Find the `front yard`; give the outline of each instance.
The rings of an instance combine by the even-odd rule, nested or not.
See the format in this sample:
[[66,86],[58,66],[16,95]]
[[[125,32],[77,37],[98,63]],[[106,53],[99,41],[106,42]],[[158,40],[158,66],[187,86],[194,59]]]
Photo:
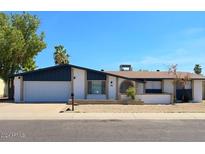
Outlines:
[[[205,113],[205,103],[177,103],[179,104],[171,105],[118,105],[120,104],[114,105],[81,105],[75,106],[75,112],[84,113]],[[70,104],[69,107],[71,108]],[[69,110],[68,113],[70,112]]]
[[[75,106],[75,110],[74,113],[205,113],[205,102],[201,103],[178,103],[174,105],[122,105],[118,104],[114,105],[114,104],[110,105],[104,104],[97,104],[81,105]],[[52,114],[59,114],[60,111],[65,111],[65,109],[69,107],[71,110],[71,105],[62,104],[36,103],[31,104],[27,103],[23,103],[19,104],[17,103],[1,102],[0,100],[0,116],[3,114],[9,114],[16,115],[27,114],[38,115],[43,114],[41,115]],[[68,111],[65,114],[73,113],[74,112]]]

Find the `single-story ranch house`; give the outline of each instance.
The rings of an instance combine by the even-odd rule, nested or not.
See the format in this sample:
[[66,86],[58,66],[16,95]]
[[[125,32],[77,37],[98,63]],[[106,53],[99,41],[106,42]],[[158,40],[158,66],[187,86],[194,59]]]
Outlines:
[[185,88],[181,88],[181,86],[174,84],[175,75],[167,72],[155,71],[157,72],[143,71],[132,71],[131,67],[128,65],[128,71],[122,67],[127,67],[122,65],[120,68],[120,71],[105,71],[103,70],[99,71],[87,68],[69,64],[65,65],[60,65],[36,70],[24,73],[15,74],[10,80],[8,84],[10,89],[9,94],[9,98],[13,97],[15,102],[27,102],[25,103],[34,102],[68,102],[71,96],[71,93],[73,93],[76,100],[96,100],[109,100],[106,102],[121,100],[126,98],[126,91],[128,87],[132,86],[136,88],[136,97],[145,103],[165,103],[167,104],[173,102],[174,94],[179,102],[182,98],[183,93],[188,94],[189,98],[192,102],[202,102],[202,92],[203,94],[202,82],[205,78],[204,76],[191,73],[183,72],[178,72],[179,76],[183,78],[184,76],[188,75],[190,80],[186,82]]

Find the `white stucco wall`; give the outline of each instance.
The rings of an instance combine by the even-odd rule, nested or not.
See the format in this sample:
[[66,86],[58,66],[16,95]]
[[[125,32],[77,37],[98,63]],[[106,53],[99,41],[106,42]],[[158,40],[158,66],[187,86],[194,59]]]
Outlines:
[[142,83],[137,83],[137,94],[144,94],[144,84]]
[[74,95],[75,99],[84,99],[85,97],[85,72],[86,74],[85,70],[84,70],[73,68],[73,77],[76,79],[73,79],[73,87]]
[[174,93],[174,89],[173,80],[164,80],[164,86],[163,84],[164,88],[163,86],[164,91],[162,92],[172,94]]
[[171,102],[171,95],[167,94],[145,94],[143,95],[137,95],[136,97],[143,101],[146,105],[146,103],[149,104],[170,104]]
[[24,102],[66,102],[69,100],[71,92],[71,83],[67,81],[24,81]]
[[104,94],[88,94],[87,97],[87,99],[100,100],[105,100],[106,99],[106,95]]
[[[171,95],[167,94],[144,94],[140,95],[136,95],[136,100],[140,99],[142,101],[146,104],[170,104],[171,102]],[[121,99],[124,100],[126,100],[128,97],[125,95],[121,95]]]
[[108,76],[108,98],[112,100],[115,100],[116,98],[116,77],[110,76]]
[[3,97],[5,94],[5,90],[6,86],[3,80],[0,78],[0,97]]
[[21,95],[21,79],[19,77],[15,77],[14,80],[14,101],[16,102],[20,102],[21,100],[20,101]]
[[201,102],[202,100],[202,80],[193,80],[193,101],[196,102]]

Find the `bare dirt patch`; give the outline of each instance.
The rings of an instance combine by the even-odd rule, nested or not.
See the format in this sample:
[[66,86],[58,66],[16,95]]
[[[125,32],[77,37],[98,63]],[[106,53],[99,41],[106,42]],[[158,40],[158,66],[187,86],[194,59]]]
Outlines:
[[[104,105],[106,104],[100,105],[81,105],[75,106],[75,112],[82,113],[205,113],[205,104],[203,103],[179,103],[181,104],[169,105],[118,105],[120,104],[112,105]],[[69,105],[68,107],[70,107]]]

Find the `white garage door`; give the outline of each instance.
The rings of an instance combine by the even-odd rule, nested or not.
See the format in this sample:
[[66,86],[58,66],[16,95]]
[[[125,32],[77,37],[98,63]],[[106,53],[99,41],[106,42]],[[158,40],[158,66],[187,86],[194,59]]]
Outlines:
[[27,102],[67,102],[70,96],[71,87],[71,83],[67,81],[24,81],[24,101]]

